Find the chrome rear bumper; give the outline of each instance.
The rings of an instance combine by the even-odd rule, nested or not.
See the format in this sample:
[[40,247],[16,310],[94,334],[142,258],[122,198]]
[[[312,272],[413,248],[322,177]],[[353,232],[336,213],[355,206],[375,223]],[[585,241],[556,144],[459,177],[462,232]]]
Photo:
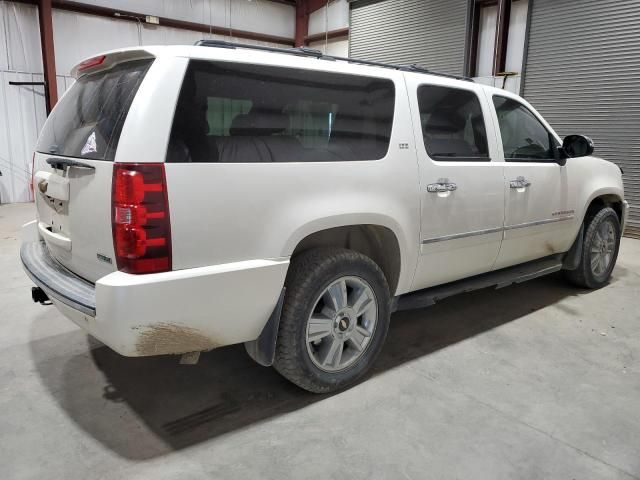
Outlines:
[[20,254],[24,270],[34,283],[40,287],[48,296],[70,307],[93,317],[96,315],[96,300],[95,285],[71,273],[51,257],[46,246],[43,241],[24,242],[21,247]]

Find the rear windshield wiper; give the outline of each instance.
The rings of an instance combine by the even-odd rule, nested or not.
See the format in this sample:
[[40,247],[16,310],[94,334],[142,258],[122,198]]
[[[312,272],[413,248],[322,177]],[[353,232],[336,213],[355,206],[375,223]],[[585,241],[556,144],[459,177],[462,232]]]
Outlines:
[[83,168],[95,170],[95,167],[89,164],[75,160],[67,159],[54,158],[50,158],[45,161],[55,169],[63,170],[65,166],[66,167],[70,167]]

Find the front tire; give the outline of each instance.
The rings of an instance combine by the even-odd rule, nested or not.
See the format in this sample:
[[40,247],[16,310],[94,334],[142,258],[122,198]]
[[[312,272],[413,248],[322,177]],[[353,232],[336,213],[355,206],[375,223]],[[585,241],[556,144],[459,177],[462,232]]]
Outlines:
[[378,266],[369,258],[355,251],[337,248],[321,248],[304,252],[293,259],[285,282],[286,291],[276,347],[274,366],[279,373],[303,389],[316,393],[329,393],[351,386],[367,373],[381,350],[388,331],[390,312],[390,301],[389,290],[385,276]]
[[620,223],[616,213],[611,207],[605,207],[597,212],[594,216],[587,220],[583,243],[583,249],[579,265],[575,270],[565,271],[565,276],[570,282],[579,287],[593,289],[601,288],[607,283],[615,266],[619,250],[621,231]]

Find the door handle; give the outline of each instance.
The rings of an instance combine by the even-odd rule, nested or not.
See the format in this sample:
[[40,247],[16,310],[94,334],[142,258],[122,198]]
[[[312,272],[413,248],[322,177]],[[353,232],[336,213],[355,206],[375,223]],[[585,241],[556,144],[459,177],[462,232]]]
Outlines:
[[531,182],[526,179],[526,178],[522,176],[518,176],[515,180],[510,181],[510,188],[515,189],[526,188],[530,186],[531,186]]
[[440,182],[427,185],[427,191],[433,193],[438,193],[455,191],[457,189],[457,185],[455,183],[451,183],[447,181],[440,181]]

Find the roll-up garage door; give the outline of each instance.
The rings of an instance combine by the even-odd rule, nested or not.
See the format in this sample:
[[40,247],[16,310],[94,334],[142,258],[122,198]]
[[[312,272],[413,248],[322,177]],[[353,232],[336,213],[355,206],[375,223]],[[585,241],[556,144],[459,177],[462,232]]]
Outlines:
[[524,95],[552,125],[561,136],[573,133],[580,133],[592,137],[596,147],[595,154],[616,163],[623,169],[626,197],[632,206],[626,234],[640,238],[640,0],[533,0],[532,4],[528,51],[524,81]]
[[418,64],[429,69],[443,73],[462,75],[464,69],[468,0],[359,0],[351,2],[350,19],[350,56],[361,59],[401,64]]

